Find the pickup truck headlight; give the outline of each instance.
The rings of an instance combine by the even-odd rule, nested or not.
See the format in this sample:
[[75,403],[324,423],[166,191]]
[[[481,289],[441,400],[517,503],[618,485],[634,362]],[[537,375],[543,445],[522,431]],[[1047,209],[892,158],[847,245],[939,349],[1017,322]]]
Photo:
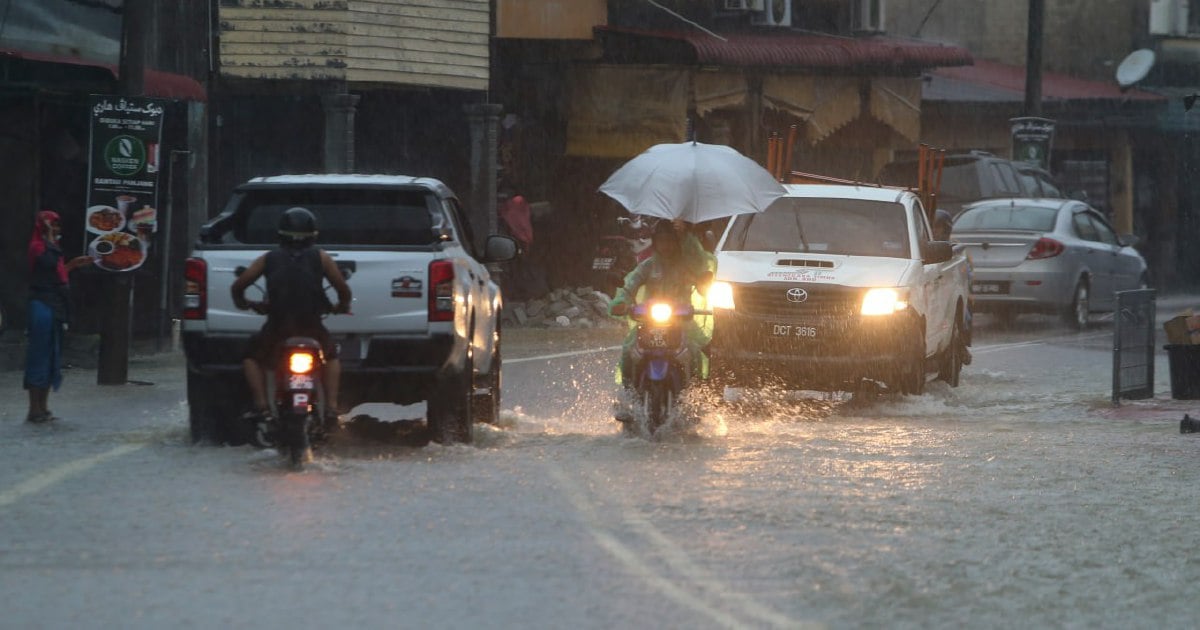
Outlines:
[[722,309],[733,310],[735,306],[733,295],[733,289],[731,283],[720,281],[715,281],[710,284],[707,296],[707,300],[710,308],[715,309]]
[[863,299],[861,310],[861,314],[865,316],[874,316],[889,315],[907,308],[906,296],[896,289],[892,288],[874,288],[867,291]]

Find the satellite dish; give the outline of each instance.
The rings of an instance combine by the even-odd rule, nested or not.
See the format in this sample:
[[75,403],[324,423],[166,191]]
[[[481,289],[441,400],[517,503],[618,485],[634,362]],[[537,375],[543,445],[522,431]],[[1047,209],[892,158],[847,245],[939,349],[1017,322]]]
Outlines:
[[1121,88],[1128,88],[1145,78],[1155,63],[1155,52],[1150,49],[1139,49],[1129,54],[1119,65],[1116,71],[1116,79]]

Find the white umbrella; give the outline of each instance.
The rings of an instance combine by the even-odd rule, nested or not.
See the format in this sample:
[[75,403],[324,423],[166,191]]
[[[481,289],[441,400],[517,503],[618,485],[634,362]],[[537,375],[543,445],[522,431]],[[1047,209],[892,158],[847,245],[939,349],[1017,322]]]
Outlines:
[[687,142],[678,144],[658,144],[632,159],[612,174],[599,190],[625,207],[630,213],[673,220],[680,219],[694,223],[765,210],[772,202],[785,194],[785,189],[761,166],[728,146]]

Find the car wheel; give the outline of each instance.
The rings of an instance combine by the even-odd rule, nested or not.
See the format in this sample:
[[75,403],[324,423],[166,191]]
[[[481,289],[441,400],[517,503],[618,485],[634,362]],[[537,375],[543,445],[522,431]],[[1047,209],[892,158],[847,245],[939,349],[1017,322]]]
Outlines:
[[440,375],[427,402],[427,426],[430,439],[443,444],[458,442],[468,444],[473,442],[473,394],[472,379],[469,366],[463,371]]
[[1063,319],[1067,325],[1076,330],[1083,330],[1087,326],[1090,309],[1089,292],[1089,288],[1085,279],[1080,279],[1075,289],[1072,300],[1063,313]]
[[938,377],[952,387],[958,387],[960,380],[960,375],[963,364],[964,348],[964,338],[962,328],[962,319],[960,314],[956,314],[954,325],[952,329],[950,342],[943,354]]
[[500,346],[496,345],[489,373],[478,381],[473,388],[474,421],[491,424],[495,424],[499,421],[502,378],[502,363]]

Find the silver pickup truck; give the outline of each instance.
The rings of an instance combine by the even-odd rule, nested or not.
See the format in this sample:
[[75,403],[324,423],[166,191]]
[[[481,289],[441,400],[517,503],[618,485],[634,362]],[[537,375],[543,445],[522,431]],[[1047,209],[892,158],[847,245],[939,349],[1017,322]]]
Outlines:
[[[339,413],[365,402],[413,403],[427,400],[427,421],[433,440],[472,442],[474,421],[494,422],[499,409],[501,369],[500,322],[502,298],[484,263],[510,260],[516,253],[515,241],[505,236],[489,236],[483,252],[477,252],[457,198],[448,187],[436,179],[386,175],[288,175],[253,179],[237,188],[224,211],[203,226],[186,265],[182,335],[187,362],[187,395],[192,438],[237,444],[249,438],[238,419],[249,400],[240,365],[249,337],[263,325],[264,316],[234,308],[229,288],[239,273],[278,242],[277,223],[282,211],[300,205],[316,214],[319,233],[317,242],[335,261],[353,291],[352,314],[327,316],[325,323],[338,344],[342,368]],[[246,290],[249,300],[264,300],[262,281]]]

